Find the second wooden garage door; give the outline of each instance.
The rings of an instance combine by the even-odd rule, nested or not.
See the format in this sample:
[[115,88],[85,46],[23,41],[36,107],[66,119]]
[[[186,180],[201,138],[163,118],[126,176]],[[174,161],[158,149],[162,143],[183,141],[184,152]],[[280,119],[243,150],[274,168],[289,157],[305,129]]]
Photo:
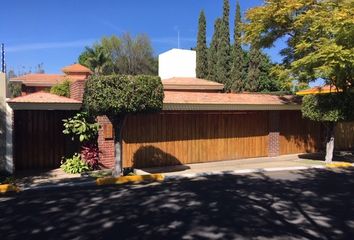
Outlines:
[[268,112],[234,112],[230,113],[224,112],[192,113],[174,113],[162,112],[164,113],[129,116],[124,127],[123,138],[123,167],[129,167],[162,166],[235,159],[242,158],[267,156],[268,152]]

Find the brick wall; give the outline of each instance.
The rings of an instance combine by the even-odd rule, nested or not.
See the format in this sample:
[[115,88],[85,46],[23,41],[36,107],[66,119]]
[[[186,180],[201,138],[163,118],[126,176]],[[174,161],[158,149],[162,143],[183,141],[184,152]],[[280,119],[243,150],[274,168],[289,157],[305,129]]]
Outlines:
[[270,111],[269,114],[269,141],[268,156],[271,157],[275,157],[280,155],[280,139],[279,135],[280,119],[280,115],[278,111]]
[[76,81],[71,83],[70,88],[70,98],[80,101],[82,101],[83,97],[84,90],[85,86],[85,80],[76,80]]
[[99,131],[98,141],[98,145],[100,152],[100,164],[102,164],[102,167],[107,168],[113,168],[114,166],[114,139],[113,126],[111,122],[107,116],[98,116],[97,118],[97,122],[99,123],[101,127]]

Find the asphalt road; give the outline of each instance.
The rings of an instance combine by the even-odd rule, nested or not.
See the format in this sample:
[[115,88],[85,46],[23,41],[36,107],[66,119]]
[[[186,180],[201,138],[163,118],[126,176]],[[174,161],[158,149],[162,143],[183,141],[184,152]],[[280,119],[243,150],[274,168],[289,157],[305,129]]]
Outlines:
[[159,183],[82,188],[77,187],[27,191],[17,194],[0,197],[0,239],[165,239],[354,239],[354,169],[331,171],[327,170],[313,169],[299,172],[276,172],[264,174],[242,175],[219,175]]

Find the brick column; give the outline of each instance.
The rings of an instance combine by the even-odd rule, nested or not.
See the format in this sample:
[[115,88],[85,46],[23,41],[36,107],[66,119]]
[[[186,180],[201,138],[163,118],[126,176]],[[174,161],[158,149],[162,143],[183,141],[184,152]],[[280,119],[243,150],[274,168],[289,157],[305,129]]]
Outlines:
[[100,152],[99,157],[100,164],[105,168],[113,168],[114,166],[115,151],[114,150],[114,129],[112,123],[107,116],[97,116],[97,121],[101,127],[99,130],[98,137],[98,147]]
[[70,98],[80,101],[82,101],[84,92],[85,84],[85,80],[76,80],[70,84]]
[[269,114],[269,139],[268,156],[271,157],[275,157],[280,155],[280,139],[279,135],[280,129],[280,116],[279,111],[270,111]]

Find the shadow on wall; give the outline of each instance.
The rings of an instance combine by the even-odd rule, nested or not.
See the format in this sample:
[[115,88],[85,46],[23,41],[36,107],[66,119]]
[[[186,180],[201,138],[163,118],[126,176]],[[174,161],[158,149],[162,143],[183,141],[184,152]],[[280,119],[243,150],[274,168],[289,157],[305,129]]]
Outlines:
[[354,150],[354,122],[341,122],[336,125],[335,134],[335,149],[340,150]]
[[[170,154],[165,152],[160,149],[150,145],[148,146],[144,146],[139,148],[134,154],[133,159],[133,163],[132,167],[135,168],[153,167],[157,167],[169,165],[171,166],[182,165],[182,164],[177,158]],[[182,170],[189,169],[186,167],[183,169],[179,169]]]

